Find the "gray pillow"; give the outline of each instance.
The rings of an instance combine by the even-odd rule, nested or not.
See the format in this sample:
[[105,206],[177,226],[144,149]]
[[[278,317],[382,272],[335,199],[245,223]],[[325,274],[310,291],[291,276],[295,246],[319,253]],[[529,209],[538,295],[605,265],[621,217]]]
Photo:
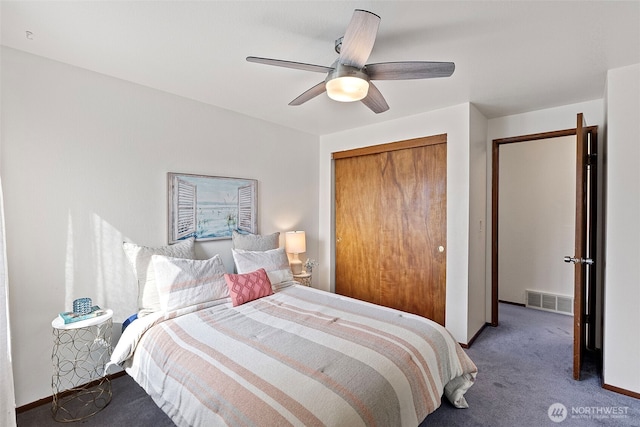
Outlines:
[[252,251],[265,251],[279,248],[279,232],[267,235],[246,234],[242,234],[234,230],[232,236],[233,248],[238,249]]

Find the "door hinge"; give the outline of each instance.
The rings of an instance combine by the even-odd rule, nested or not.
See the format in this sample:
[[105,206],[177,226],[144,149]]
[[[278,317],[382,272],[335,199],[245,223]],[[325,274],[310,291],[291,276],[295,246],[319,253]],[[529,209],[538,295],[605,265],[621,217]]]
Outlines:
[[597,154],[587,154],[586,163],[588,166],[595,165],[597,161]]

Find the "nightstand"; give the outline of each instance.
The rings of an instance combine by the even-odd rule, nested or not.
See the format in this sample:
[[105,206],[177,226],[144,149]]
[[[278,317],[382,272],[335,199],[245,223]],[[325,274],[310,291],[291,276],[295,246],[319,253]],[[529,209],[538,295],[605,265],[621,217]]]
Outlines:
[[67,324],[58,316],[51,323],[53,330],[53,347],[52,354],[53,374],[51,383],[53,392],[52,415],[55,420],[61,422],[79,421],[94,415],[108,405],[112,396],[110,380],[103,374],[111,353],[112,322],[113,310],[105,310],[105,314],[92,318]]
[[301,274],[294,274],[293,276],[294,280],[306,286],[311,286],[312,277],[312,273],[307,273],[303,271]]

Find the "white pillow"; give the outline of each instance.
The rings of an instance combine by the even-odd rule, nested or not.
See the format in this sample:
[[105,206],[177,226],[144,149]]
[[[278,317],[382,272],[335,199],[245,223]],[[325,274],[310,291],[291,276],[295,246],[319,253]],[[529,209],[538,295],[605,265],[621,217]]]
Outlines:
[[155,279],[158,292],[161,310],[166,312],[223,298],[229,297],[229,291],[224,277],[225,271],[221,258],[217,254],[209,260],[193,260],[155,255],[151,257],[155,272]]
[[152,255],[161,255],[179,258],[195,259],[195,251],[194,238],[190,238],[172,245],[154,248],[139,245],[127,242],[123,242],[123,249],[132,266],[138,282],[138,304],[140,317],[160,310],[160,303],[156,285],[154,268],[151,259]]
[[248,273],[264,268],[272,285],[275,285],[284,282],[293,280],[293,276],[290,268],[288,259],[284,248],[262,251],[247,251],[239,249],[232,249],[232,253],[237,270],[240,274]]

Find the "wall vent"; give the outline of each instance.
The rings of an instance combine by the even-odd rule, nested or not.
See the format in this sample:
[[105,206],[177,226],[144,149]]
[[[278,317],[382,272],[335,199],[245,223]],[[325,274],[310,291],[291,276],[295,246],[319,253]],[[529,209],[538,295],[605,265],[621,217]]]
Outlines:
[[569,315],[573,315],[573,297],[571,297],[543,292],[530,290],[526,290],[526,306],[531,308],[559,313]]

